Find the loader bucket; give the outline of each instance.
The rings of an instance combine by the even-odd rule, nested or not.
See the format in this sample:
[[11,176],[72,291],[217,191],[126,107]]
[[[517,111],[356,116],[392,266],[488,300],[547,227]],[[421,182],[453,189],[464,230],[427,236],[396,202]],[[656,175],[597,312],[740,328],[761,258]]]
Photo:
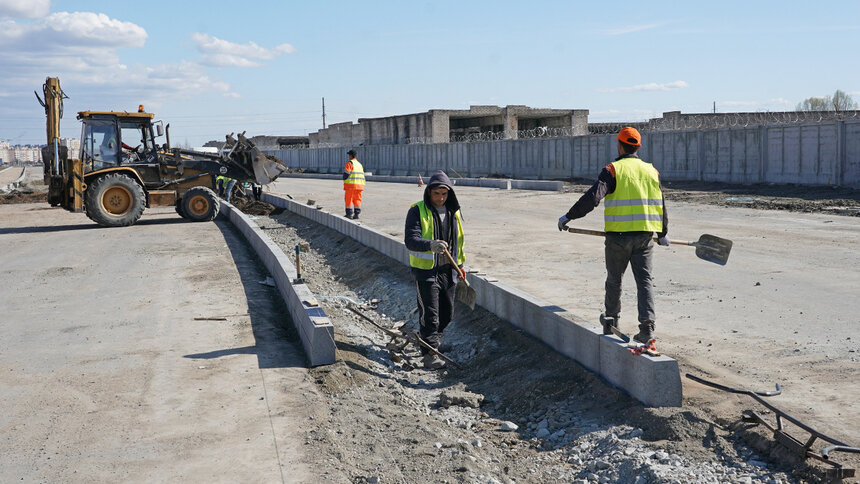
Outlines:
[[274,181],[283,173],[287,171],[287,166],[280,160],[273,156],[262,153],[258,151],[256,156],[252,162],[253,171],[257,183],[261,185],[266,185]]

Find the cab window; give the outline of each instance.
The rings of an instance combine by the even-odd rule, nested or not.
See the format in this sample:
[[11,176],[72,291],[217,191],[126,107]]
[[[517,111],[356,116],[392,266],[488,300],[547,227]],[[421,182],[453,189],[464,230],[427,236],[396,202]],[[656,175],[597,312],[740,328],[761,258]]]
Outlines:
[[88,171],[97,170],[117,165],[118,155],[119,149],[117,132],[115,124],[111,121],[88,120],[84,125],[82,135],[81,157],[85,166]]
[[128,163],[138,163],[145,162],[154,155],[154,144],[150,127],[148,123],[129,121],[122,121],[120,124],[121,158],[123,164]]

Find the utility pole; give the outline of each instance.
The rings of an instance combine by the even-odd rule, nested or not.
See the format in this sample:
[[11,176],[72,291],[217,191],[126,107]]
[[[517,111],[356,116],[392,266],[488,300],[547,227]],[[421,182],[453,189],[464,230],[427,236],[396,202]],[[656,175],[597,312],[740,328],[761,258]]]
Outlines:
[[326,129],[326,124],[325,117],[326,119],[325,110],[325,101],[323,96],[322,98],[322,115],[323,129]]
[[714,114],[716,113],[716,109],[715,100],[713,103],[713,112]]

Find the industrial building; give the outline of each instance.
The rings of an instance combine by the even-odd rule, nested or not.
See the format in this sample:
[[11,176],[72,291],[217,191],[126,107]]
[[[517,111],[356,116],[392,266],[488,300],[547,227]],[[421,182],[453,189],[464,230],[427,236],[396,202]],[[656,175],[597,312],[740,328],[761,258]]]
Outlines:
[[509,105],[504,107],[479,105],[471,107],[467,110],[452,110],[434,109],[426,112],[377,118],[360,118],[357,123],[347,122],[334,124],[309,135],[310,148],[343,146],[390,145],[409,144],[444,143],[471,135],[478,135],[488,139],[517,139],[520,132],[541,127],[562,129],[571,136],[588,134],[588,109],[552,109],[532,108],[522,105]]

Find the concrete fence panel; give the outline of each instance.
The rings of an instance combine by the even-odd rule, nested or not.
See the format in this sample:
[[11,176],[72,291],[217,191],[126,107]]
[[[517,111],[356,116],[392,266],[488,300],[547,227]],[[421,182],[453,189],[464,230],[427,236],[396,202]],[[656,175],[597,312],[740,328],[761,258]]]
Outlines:
[[[643,159],[654,164],[666,180],[698,180],[748,184],[761,182],[841,185],[860,187],[860,120],[849,120],[799,124],[675,131],[649,132],[643,134]],[[465,177],[480,177],[499,175],[523,179],[594,178],[604,166],[617,156],[615,136],[610,134],[571,137],[406,145],[379,145],[358,147],[359,159],[374,173],[389,175],[427,174],[437,169],[453,170]],[[293,168],[322,173],[340,173],[347,147],[269,151]]]

